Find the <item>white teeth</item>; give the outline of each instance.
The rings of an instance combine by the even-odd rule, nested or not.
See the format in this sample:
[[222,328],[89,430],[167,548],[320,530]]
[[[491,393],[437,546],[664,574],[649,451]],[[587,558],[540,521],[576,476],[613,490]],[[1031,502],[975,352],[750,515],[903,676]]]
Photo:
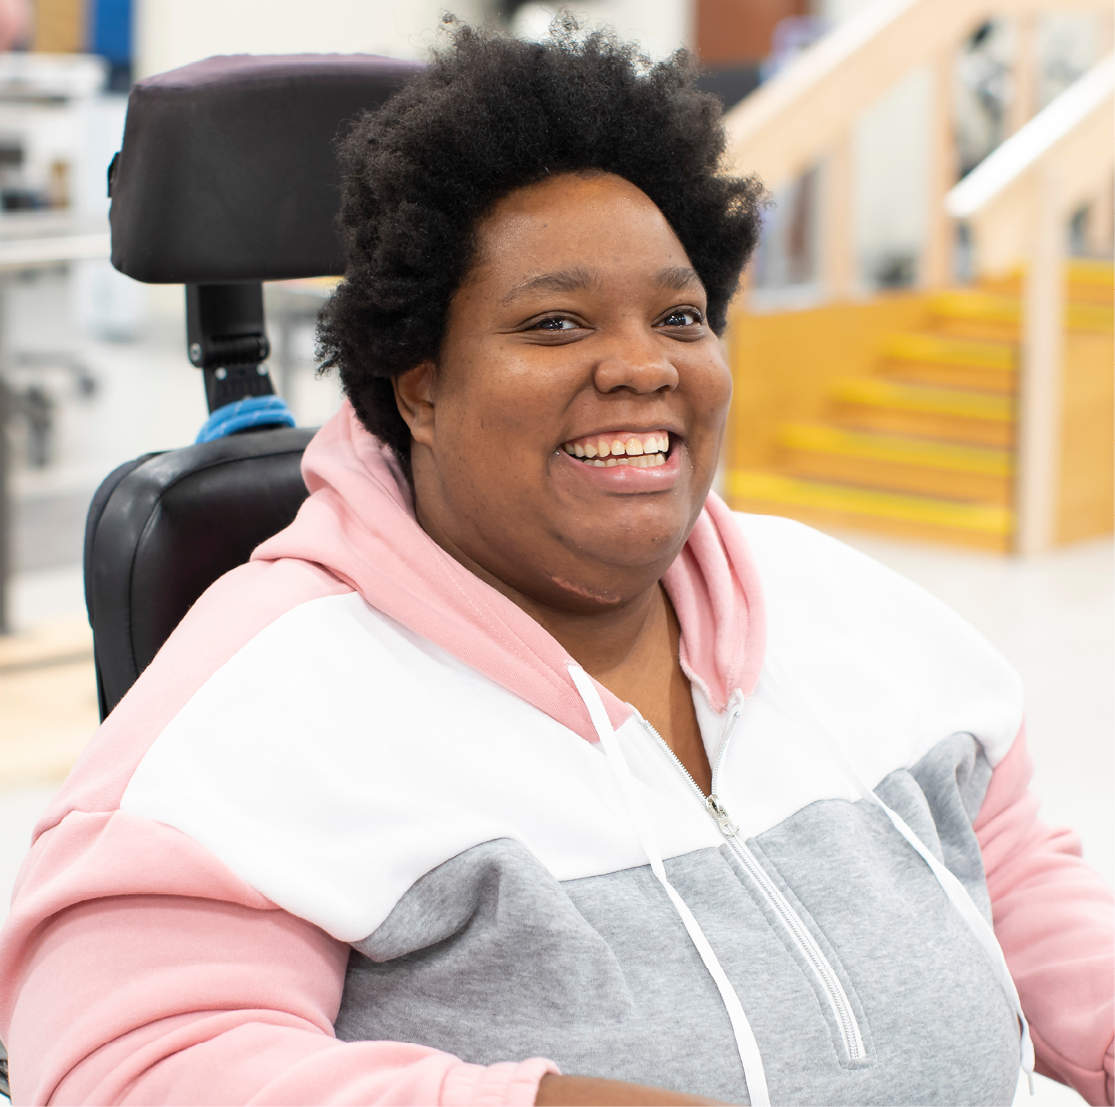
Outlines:
[[601,437],[593,442],[563,444],[561,448],[569,455],[600,466],[606,463],[595,459],[608,458],[607,465],[634,463],[638,468],[666,464],[664,455],[670,448],[669,435],[665,432],[648,435],[641,439],[633,436],[626,441]]
[[599,460],[594,460],[589,463],[596,467],[606,467],[606,462]]

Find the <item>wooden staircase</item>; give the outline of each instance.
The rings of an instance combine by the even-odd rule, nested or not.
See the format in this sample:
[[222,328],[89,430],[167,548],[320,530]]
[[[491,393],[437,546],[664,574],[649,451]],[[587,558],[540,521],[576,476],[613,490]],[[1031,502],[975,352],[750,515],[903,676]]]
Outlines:
[[[836,375],[823,382],[813,418],[776,418],[762,465],[735,465],[727,472],[726,487],[733,508],[750,512],[787,515],[824,528],[862,529],[1000,551],[1012,549],[1015,520],[1012,512],[1021,301],[1019,277],[971,290],[952,290],[923,296],[917,325],[876,333],[866,372]],[[1069,265],[1066,314],[1065,478],[1089,484],[1083,518],[1062,518],[1062,540],[1110,530],[1111,379],[1113,267],[1110,263],[1075,261]],[[1090,443],[1083,467],[1071,459],[1081,435]],[[734,357],[737,378],[757,370]]]

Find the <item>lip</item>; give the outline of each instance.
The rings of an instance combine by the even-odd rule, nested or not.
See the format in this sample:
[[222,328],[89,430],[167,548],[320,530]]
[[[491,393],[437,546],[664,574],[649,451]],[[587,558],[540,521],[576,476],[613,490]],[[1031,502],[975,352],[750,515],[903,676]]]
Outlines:
[[623,465],[599,467],[587,464],[570,456],[560,448],[556,451],[559,465],[565,470],[603,490],[618,493],[634,494],[667,491],[674,487],[680,474],[680,458],[685,446],[682,442],[675,440],[664,465],[646,468]]

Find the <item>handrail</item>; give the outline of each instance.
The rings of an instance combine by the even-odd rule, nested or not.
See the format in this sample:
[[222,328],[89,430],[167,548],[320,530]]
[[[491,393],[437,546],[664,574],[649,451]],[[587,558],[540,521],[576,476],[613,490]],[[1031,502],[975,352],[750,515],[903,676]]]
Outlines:
[[875,0],[826,35],[725,115],[729,159],[733,172],[757,174],[769,190],[779,189],[826,154],[854,124],[859,114],[913,68],[931,62],[986,19],[996,16],[1032,15],[1052,8],[1109,13],[1108,0],[906,0]]
[[[727,167],[736,174],[756,174],[770,191],[778,190],[812,167],[824,163],[821,263],[825,288],[832,299],[854,295],[857,283],[855,252],[850,225],[854,192],[852,134],[858,118],[905,75],[920,66],[929,66],[934,76],[926,241],[923,248],[919,275],[922,286],[936,287],[950,282],[953,255],[952,220],[943,201],[955,181],[956,166],[951,121],[953,57],[957,45],[983,21],[1000,16],[1021,17],[1032,28],[1034,16],[1052,9],[1085,11],[1110,16],[1110,0],[875,0],[814,44],[726,115]],[[1032,76],[1021,63],[1016,68],[1020,104],[1032,101]]]
[[1026,248],[1032,204],[1031,191],[1038,176],[1053,171],[1056,177],[1054,193],[1045,199],[1053,203],[1062,218],[1085,201],[1097,195],[1115,163],[1115,143],[1112,138],[1115,121],[1115,55],[1108,55],[1003,143],[946,195],[945,208],[953,217],[968,221],[975,238],[979,271],[988,275],[1006,272],[1024,260],[1018,247]]

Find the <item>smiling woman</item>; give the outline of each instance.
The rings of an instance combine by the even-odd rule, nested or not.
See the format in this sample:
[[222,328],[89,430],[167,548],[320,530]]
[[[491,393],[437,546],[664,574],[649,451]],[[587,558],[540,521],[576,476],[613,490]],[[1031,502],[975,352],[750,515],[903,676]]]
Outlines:
[[114,713],[42,821],[0,945],[0,1022],[17,1102],[188,1103],[1003,1104],[1012,1098],[1019,1064],[1058,1076],[1098,1104],[1112,1099],[1111,892],[1080,862],[1076,840],[1035,820],[1018,677],[979,635],[927,594],[835,541],[785,519],[733,515],[711,491],[732,386],[717,335],[756,232],[760,187],[719,173],[723,137],[716,102],[698,93],[685,56],[652,66],[627,46],[564,24],[542,45],[458,30],[429,67],[380,111],[358,121],[342,152],[348,270],[322,321],[321,352],[341,374],[349,401],[308,446],[302,468],[310,494],[295,522],[205,593]]

